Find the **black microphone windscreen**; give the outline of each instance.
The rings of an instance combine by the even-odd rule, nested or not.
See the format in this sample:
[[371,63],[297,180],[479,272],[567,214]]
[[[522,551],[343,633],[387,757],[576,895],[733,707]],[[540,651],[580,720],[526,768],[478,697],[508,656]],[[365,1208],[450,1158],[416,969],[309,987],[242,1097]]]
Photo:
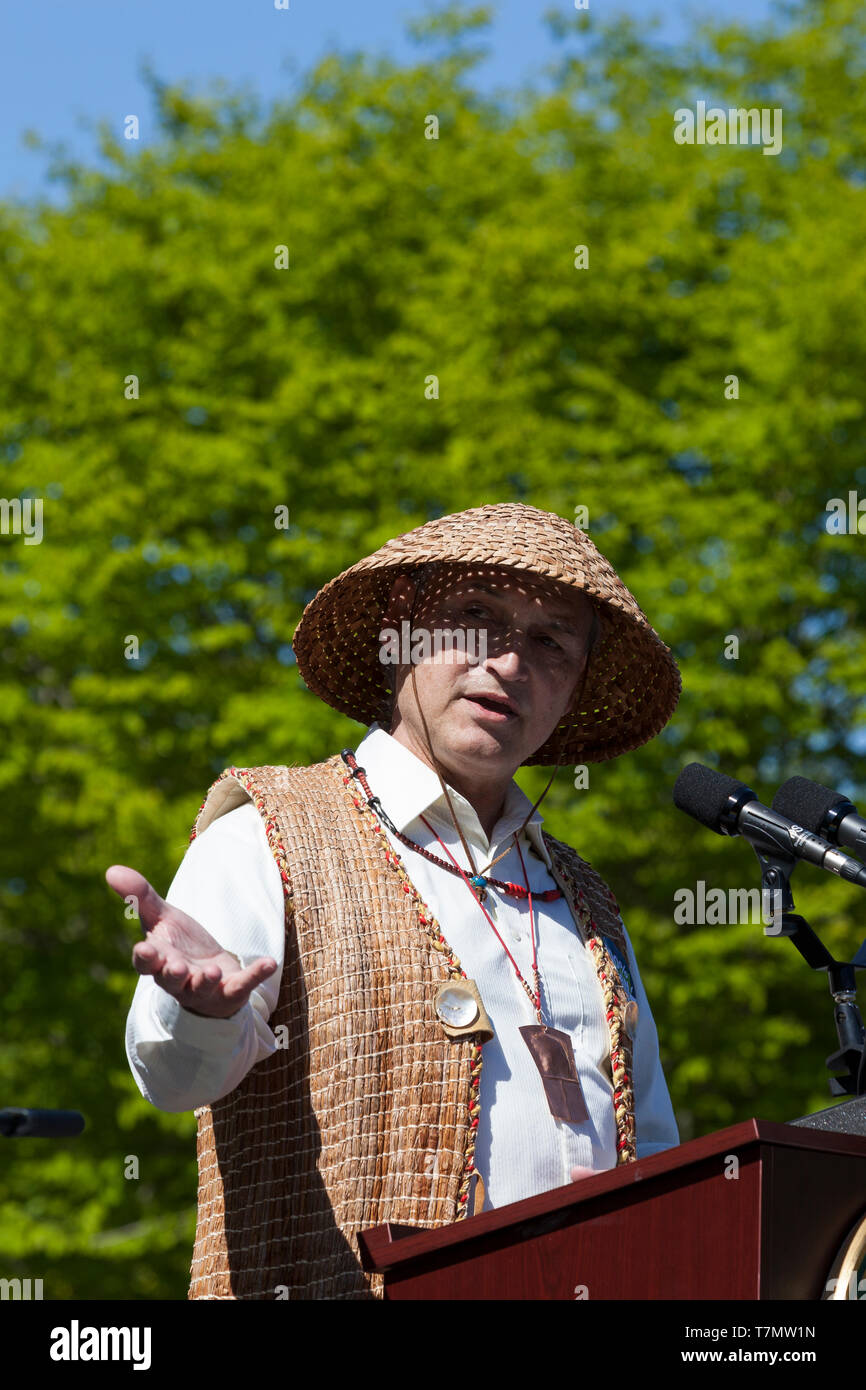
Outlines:
[[[729,796],[738,796],[749,789],[741,782],[699,763],[690,763],[679,774],[673,790],[673,799],[676,806],[708,828],[720,834],[726,833],[721,827],[723,816],[730,809]],[[751,792],[749,799],[755,799]]]
[[839,793],[803,777],[796,776],[787,780],[779,789],[773,799],[772,808],[811,833],[818,834],[828,811],[838,804],[849,800]]
[[29,1109],[15,1107],[0,1110],[0,1132],[6,1137],[64,1138],[78,1136],[85,1127],[84,1117],[80,1112],[74,1111]]

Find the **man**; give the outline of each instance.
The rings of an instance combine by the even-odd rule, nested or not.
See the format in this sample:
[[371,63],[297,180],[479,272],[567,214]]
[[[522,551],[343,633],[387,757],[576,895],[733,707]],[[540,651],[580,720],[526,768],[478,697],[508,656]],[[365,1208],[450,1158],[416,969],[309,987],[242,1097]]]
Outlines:
[[[136,896],[147,937],[132,953],[140,978],[127,1028],[127,1053],[142,1093],[161,1109],[198,1111],[199,1205],[190,1297],[381,1297],[381,1280],[360,1270],[356,1232],[387,1220],[430,1227],[510,1202],[679,1143],[651,1014],[627,934],[609,888],[578,854],[542,830],[541,817],[512,779],[518,765],[601,761],[639,746],[660,731],[676,705],[681,683],[676,665],[625,586],[586,535],[553,514],[505,503],[438,519],[396,538],[325,585],[305,611],[293,640],[300,672],[313,693],[371,728],[356,750],[306,768],[228,769],[213,785],[198,815],[189,849],[164,902],[140,874],[117,865],[106,876],[117,893]],[[413,644],[410,652],[393,664],[395,632]]]

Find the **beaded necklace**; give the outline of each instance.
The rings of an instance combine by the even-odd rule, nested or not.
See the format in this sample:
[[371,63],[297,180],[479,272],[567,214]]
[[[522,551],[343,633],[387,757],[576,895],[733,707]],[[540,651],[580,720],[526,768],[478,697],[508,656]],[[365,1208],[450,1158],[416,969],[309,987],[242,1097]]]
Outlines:
[[[385,812],[378,797],[372,794],[366,778],[366,769],[358,765],[351,750],[343,750],[341,755],[352,776],[357,779],[363,789],[369,804],[373,807],[383,823],[400,841],[434,863],[455,875],[464,876],[456,862],[449,863],[418,844],[395,827]],[[513,898],[524,899],[528,897],[528,888],[514,883],[499,880],[485,873],[478,872],[471,875],[468,881],[477,892],[479,901],[483,903],[486,899],[486,890],[488,886],[496,888]],[[535,894],[539,899],[546,902],[554,901],[562,897],[562,891],[558,888]],[[422,815],[422,820],[442,844],[441,838]],[[488,868],[510,851],[506,850],[492,861]]]

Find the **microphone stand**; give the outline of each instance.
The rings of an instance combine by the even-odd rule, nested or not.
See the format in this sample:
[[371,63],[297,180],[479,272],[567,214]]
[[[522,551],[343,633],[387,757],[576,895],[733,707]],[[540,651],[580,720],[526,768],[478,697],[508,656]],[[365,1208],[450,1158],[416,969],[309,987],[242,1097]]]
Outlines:
[[782,906],[781,918],[773,912],[774,934],[788,937],[812,969],[827,971],[839,1048],[825,1060],[827,1069],[834,1073],[844,1068],[842,1076],[832,1076],[828,1082],[831,1096],[866,1096],[866,1031],[856,1000],[856,968],[866,968],[866,939],[852,960],[843,963],[833,957],[804,918],[792,911],[795,905],[790,886],[790,876],[798,861],[794,856],[780,851],[777,845],[756,830],[742,833],[755,852],[761,866],[763,903],[771,893],[770,902]]

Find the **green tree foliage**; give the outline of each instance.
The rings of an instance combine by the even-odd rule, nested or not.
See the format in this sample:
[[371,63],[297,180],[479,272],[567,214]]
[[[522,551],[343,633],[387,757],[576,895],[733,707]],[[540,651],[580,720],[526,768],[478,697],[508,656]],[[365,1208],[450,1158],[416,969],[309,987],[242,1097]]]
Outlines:
[[[150,78],[156,121],[137,145],[104,131],[105,173],[55,158],[67,205],[0,208],[0,488],[5,498],[44,499],[42,544],[1,535],[0,778],[6,811],[0,866],[4,1046],[0,1055],[0,1103],[82,1108],[89,1127],[77,1142],[4,1145],[0,1235],[4,1272],[45,1278],[45,1297],[184,1297],[195,1199],[194,1117],[160,1114],[140,1097],[122,1051],[137,930],[101,878],[109,862],[133,863],[165,892],[206,789],[224,765],[317,761],[363,734],[304,690],[289,645],[303,607],[326,580],[386,540],[434,516],[491,501],[522,500],[570,518],[586,505],[589,531],[681,662],[685,692],[670,728],[638,753],[591,768],[588,791],[565,769],[544,806],[550,823],[609,878],[637,946],[684,1140],[752,1114],[783,1120],[829,1103],[823,1057],[836,1047],[826,987],[786,944],[753,925],[676,925],[673,894],[681,887],[757,885],[757,863],[745,843],[717,839],[674,810],[669,791],[683,763],[697,758],[744,778],[765,799],[794,771],[862,792],[864,538],[827,532],[827,500],[866,486],[864,459],[866,99],[863,8],[845,0],[794,7],[773,31],[706,30],[678,50],[657,47],[633,25],[555,19],[563,52],[549,87],[494,102],[471,86],[487,12],[452,8],[417,34],[438,49],[407,68],[352,55],[324,59],[293,98],[262,113],[253,100],[223,93],[203,101]],[[675,143],[673,112],[696,103],[783,108],[784,149]],[[839,955],[851,955],[862,937],[855,891],[801,867],[794,882],[799,907]],[[519,780],[536,796],[545,774],[526,769]],[[588,247],[589,268],[575,269],[575,246]],[[138,1156],[139,1178],[123,1176],[128,1155]]]

